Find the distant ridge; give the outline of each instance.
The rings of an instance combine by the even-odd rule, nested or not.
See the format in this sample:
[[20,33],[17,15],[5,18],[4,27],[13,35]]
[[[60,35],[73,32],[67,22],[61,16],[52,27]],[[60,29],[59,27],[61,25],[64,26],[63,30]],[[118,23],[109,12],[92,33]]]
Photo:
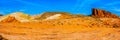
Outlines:
[[[76,14],[72,14],[65,12],[45,12],[42,14],[31,16],[27,14],[25,14],[21,12],[14,12],[16,13],[12,13],[8,15],[2,16],[0,18],[0,22],[16,22],[14,21],[19,22],[37,22],[42,21],[53,20],[66,19],[72,18],[85,17],[85,15]],[[93,8],[92,11],[92,13],[90,17],[103,18],[118,18],[120,17],[107,11]]]

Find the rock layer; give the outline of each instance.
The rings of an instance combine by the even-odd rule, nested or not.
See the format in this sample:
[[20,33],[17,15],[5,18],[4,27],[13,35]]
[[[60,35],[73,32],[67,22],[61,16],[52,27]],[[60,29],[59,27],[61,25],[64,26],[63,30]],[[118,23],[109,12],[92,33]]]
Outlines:
[[93,8],[92,11],[92,16],[95,17],[104,18],[102,17],[109,18],[119,18],[117,15],[113,14],[110,12],[103,10]]

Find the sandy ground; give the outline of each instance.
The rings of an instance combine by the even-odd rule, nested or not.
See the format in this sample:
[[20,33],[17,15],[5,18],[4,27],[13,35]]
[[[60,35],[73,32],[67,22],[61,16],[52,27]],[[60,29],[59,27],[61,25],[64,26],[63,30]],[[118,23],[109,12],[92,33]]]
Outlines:
[[73,23],[69,23],[66,21],[61,21],[66,23],[64,23],[64,24],[60,22],[56,21],[52,22],[52,21],[43,22],[35,23],[0,23],[0,35],[1,35],[5,38],[9,40],[120,40],[120,28],[115,28],[103,27],[105,26],[98,27],[101,25],[92,25],[92,28],[89,24],[89,20],[88,23],[86,19],[86,21],[79,20],[81,21],[75,21],[74,19],[74,23],[72,20]]

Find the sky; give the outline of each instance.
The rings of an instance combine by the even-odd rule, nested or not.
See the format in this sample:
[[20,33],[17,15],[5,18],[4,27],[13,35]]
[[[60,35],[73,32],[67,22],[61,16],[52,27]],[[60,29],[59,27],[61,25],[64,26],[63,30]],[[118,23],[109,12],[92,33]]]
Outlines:
[[92,13],[91,9],[94,8],[103,9],[101,10],[106,10],[114,14],[116,14],[120,16],[120,0],[0,0],[0,14],[7,15],[5,14],[10,14],[16,12],[23,12],[27,14],[33,15],[40,14],[46,12],[68,12],[74,14],[79,14],[90,15]]

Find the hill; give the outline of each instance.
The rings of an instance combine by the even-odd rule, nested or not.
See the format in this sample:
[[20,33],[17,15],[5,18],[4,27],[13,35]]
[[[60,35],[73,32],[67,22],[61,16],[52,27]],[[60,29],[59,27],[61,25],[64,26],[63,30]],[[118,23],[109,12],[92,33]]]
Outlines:
[[0,22],[11,22],[15,21],[20,22],[29,22],[30,20],[30,18],[31,16],[27,14],[23,14],[22,12],[16,12],[5,16],[3,16],[0,18]]

